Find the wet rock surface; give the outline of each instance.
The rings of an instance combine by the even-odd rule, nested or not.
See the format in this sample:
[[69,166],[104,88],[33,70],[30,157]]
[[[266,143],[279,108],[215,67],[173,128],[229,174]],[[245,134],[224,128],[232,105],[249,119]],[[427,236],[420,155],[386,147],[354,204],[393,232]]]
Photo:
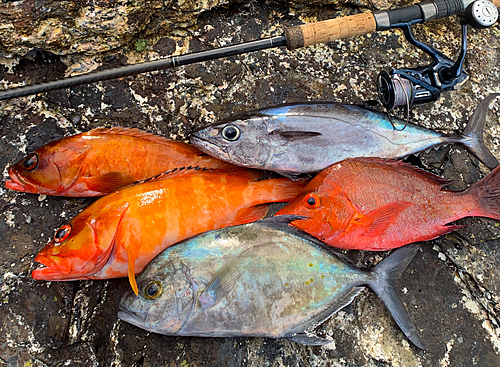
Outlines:
[[[315,330],[317,335],[331,337],[333,342],[324,347],[303,346],[290,341],[255,338],[181,338],[152,334],[117,320],[118,300],[129,287],[126,278],[106,281],[44,282],[32,280],[33,258],[58,228],[94,200],[51,197],[19,193],[0,188],[0,228],[2,249],[0,259],[0,364],[7,366],[106,365],[143,366],[455,366],[500,366],[500,294],[499,221],[471,217],[457,222],[468,226],[424,245],[398,282],[398,289],[428,348],[423,352],[409,344],[377,297],[367,289],[351,304]],[[273,49],[225,59],[0,102],[0,166],[6,179],[6,168],[31,151],[52,140],[101,126],[133,126],[179,140],[187,140],[192,129],[243,111],[288,102],[312,100],[332,100],[354,103],[377,99],[374,80],[379,71],[429,62],[427,58],[407,43],[400,31],[389,31],[296,50]],[[2,88],[57,78],[74,72],[108,68],[280,34],[282,27],[345,15],[376,7],[387,8],[400,4],[326,1],[308,2],[232,1],[189,2],[181,0],[161,2],[119,1],[83,2],[5,1],[0,4],[0,83]],[[437,102],[411,109],[411,119],[424,126],[449,133],[460,133],[476,105],[490,92],[500,92],[500,26],[485,30],[469,30],[469,52],[465,65],[470,78],[459,91],[447,93]],[[461,146],[449,146],[407,160],[454,181],[450,189],[463,190],[489,172]],[[448,56],[455,57],[460,45],[459,16],[413,27],[417,38],[430,43]],[[485,135],[486,143],[500,159],[500,101],[491,105]],[[345,253],[357,265],[367,270],[387,254],[353,251]],[[81,18],[92,9],[102,11],[92,19]]]

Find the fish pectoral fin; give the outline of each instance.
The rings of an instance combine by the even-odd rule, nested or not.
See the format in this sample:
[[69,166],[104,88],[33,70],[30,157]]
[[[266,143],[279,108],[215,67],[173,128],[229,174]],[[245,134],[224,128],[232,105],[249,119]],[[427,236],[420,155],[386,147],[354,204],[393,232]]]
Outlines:
[[328,344],[334,341],[333,339],[328,339],[312,335],[309,335],[305,333],[299,333],[297,334],[289,337],[285,337],[285,339],[287,339],[291,340],[300,344],[312,346],[320,346]]
[[290,142],[292,141],[301,140],[323,135],[319,132],[311,131],[286,131],[276,130],[271,132],[272,135],[275,135],[285,139]]
[[67,146],[58,150],[58,156],[60,161],[68,165],[77,165],[85,159],[88,153],[91,149],[91,146],[87,145],[82,145],[78,146]]
[[200,305],[202,309],[207,309],[212,307],[229,293],[233,289],[239,276],[238,264],[239,256],[232,261],[231,261],[218,270],[203,292],[200,294],[199,299]]
[[387,204],[351,221],[345,231],[345,232],[362,231],[361,235],[367,237],[372,237],[381,235],[382,233],[386,231],[390,224],[394,223],[397,216],[408,207],[415,205],[411,202],[405,201],[400,201]]
[[256,205],[249,208],[243,208],[238,211],[234,220],[234,225],[238,225],[253,222],[257,220],[263,219],[267,214],[269,210],[269,204],[259,204],[261,205]]
[[101,192],[105,193],[114,191],[120,188],[130,184],[136,180],[130,175],[118,172],[110,172],[105,174],[96,176],[88,177],[82,177],[81,179],[89,189],[94,191]]
[[138,295],[138,288],[135,277],[135,261],[137,257],[137,256],[136,252],[132,250],[130,246],[127,246],[126,250],[127,254],[128,266],[128,274],[129,282],[136,296]]

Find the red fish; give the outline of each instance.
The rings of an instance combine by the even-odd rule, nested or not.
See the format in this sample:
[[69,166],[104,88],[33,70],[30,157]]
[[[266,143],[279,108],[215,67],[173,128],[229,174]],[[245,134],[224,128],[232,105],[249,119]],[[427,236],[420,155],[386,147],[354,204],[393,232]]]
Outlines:
[[301,215],[309,218],[292,222],[295,226],[322,240],[332,246],[340,248],[379,251],[391,249],[410,243],[429,240],[457,229],[462,226],[446,224],[462,218],[472,216],[488,217],[500,220],[500,166],[482,180],[462,192],[443,190],[450,181],[403,162],[371,158],[359,158],[346,160],[327,168],[314,178],[294,200],[276,214],[281,215]]
[[11,180],[6,180],[5,187],[14,190],[33,193],[62,196],[83,197],[104,195],[136,181],[148,178],[176,168],[195,166],[212,169],[235,167],[207,155],[187,144],[151,134],[132,128],[115,127],[113,128],[99,128],[80,134],[54,141],[36,150],[9,168],[8,172]]
[[279,178],[256,181],[262,174],[258,171],[241,168],[232,170],[212,170],[200,171],[196,174],[168,175],[164,178],[151,181],[119,190],[97,200],[56,231],[53,240],[36,256],[34,260],[46,266],[33,271],[32,275],[35,280],[57,280],[104,279],[129,276],[133,290],[138,293],[134,275],[139,273],[155,256],[166,248],[184,239],[209,230],[250,222],[263,218],[268,212],[268,203],[288,201],[294,198],[306,183]]

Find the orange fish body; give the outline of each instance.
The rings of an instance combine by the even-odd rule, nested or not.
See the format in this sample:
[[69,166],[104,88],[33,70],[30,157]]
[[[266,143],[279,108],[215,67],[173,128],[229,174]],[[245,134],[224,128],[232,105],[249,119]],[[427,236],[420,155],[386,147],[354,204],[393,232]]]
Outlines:
[[107,279],[128,276],[135,290],[135,276],[162,250],[182,240],[202,232],[227,226],[247,223],[263,218],[269,209],[267,203],[289,201],[304,187],[304,183],[278,178],[255,181],[262,173],[247,169],[199,171],[195,174],[177,175],[125,188],[99,199],[89,206],[56,232],[53,240],[34,259],[46,266],[32,272],[33,279],[45,280]]
[[442,189],[450,182],[404,162],[371,158],[360,158],[346,160],[329,167],[316,176],[293,201],[279,211],[276,215],[286,215],[290,214],[308,217],[303,220],[294,221],[293,225],[322,240],[332,246],[339,248],[378,251],[392,249],[413,242],[429,240],[462,227],[446,224],[468,216],[482,216],[500,220],[500,167],[496,169],[481,181],[462,192],[449,191]]
[[209,156],[189,145],[144,132],[134,128],[113,127],[115,128],[99,128],[80,134],[54,141],[38,149],[9,168],[8,172],[10,177],[5,184],[7,188],[18,191],[50,195],[80,197],[104,195],[136,181],[148,178],[176,168],[195,166],[211,169],[235,167]]

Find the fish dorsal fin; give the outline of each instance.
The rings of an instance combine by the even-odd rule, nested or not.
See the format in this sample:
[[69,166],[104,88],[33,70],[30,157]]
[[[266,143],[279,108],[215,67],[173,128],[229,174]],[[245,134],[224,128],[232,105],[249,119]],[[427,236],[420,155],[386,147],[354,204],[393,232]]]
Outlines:
[[430,172],[418,167],[413,165],[399,160],[393,159],[375,158],[371,157],[369,158],[355,158],[356,161],[375,162],[382,163],[394,167],[399,171],[404,170],[411,172],[411,174],[419,176],[421,179],[433,184],[439,185],[441,187],[447,186],[453,182],[442,177],[436,175]]
[[396,202],[392,202],[373,210],[365,215],[361,215],[357,217],[353,216],[349,223],[340,236],[342,237],[356,233],[365,237],[376,237],[383,234],[391,224],[393,224],[399,214],[407,208],[415,204],[414,203],[405,201],[398,201]]
[[155,181],[193,174],[200,175],[226,175],[231,174],[238,175],[239,178],[246,177],[250,181],[254,181],[258,179],[262,175],[261,171],[239,167],[235,168],[219,169],[214,169],[206,168],[198,166],[187,166],[185,167],[177,167],[171,170],[167,171],[146,179],[133,182],[130,186],[134,186],[140,184],[152,181]]
[[202,309],[207,309],[212,307],[228,294],[232,290],[235,285],[239,275],[238,264],[237,264],[240,259],[241,255],[240,255],[220,268],[204,290],[199,297],[199,304]]
[[297,326],[292,330],[289,331],[285,337],[296,341],[300,343],[310,345],[303,339],[294,339],[295,335],[303,336],[305,330],[315,326],[319,325],[325,321],[334,314],[351,303],[354,299],[365,287],[354,287],[342,296],[336,299],[326,308],[318,314],[311,319]]
[[133,137],[146,140],[152,142],[160,144],[170,144],[174,141],[161,136],[155,135],[136,128],[121,127],[120,126],[116,127],[110,127],[112,128],[102,127],[96,128],[83,134],[90,136],[107,135],[121,135]]
[[141,184],[152,181],[156,181],[164,179],[168,179],[180,176],[188,175],[200,172],[207,171],[208,169],[197,166],[193,167],[194,166],[189,166],[185,167],[177,167],[171,170],[166,171],[146,179],[140,180],[134,182],[129,186],[133,186]]

